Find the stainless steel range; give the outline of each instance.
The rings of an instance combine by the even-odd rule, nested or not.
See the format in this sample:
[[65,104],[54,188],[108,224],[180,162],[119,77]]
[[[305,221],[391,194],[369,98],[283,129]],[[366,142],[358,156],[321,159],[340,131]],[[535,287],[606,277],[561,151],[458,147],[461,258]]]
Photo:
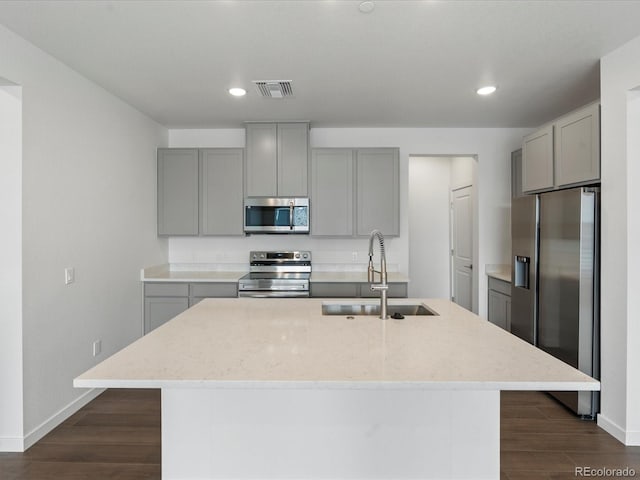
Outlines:
[[311,252],[307,251],[251,251],[250,256],[250,273],[239,279],[238,292],[238,297],[309,297],[309,281],[311,273]]

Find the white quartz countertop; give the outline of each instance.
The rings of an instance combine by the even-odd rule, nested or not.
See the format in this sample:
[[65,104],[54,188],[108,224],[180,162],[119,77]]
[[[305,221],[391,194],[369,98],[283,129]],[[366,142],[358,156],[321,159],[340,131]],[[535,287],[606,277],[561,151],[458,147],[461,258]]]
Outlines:
[[[161,265],[147,268],[141,270],[141,281],[148,282],[236,282],[243,276],[248,273],[248,270],[229,271],[225,270],[189,270],[183,268],[172,270],[169,265]],[[337,271],[312,271],[310,282],[347,283],[368,283],[366,269],[361,272]],[[388,283],[408,283],[409,279],[406,275],[398,272],[388,272]],[[376,283],[379,277],[376,273]]]
[[389,303],[423,303],[438,312],[439,316],[408,316],[401,320],[381,320],[374,316],[322,316],[322,303],[349,303],[344,300],[225,298],[204,300],[73,380],[76,387],[169,388],[347,388],[513,390],[599,390],[599,382],[447,300],[390,300]]
[[512,272],[503,270],[503,271],[488,272],[487,275],[496,279],[510,283],[511,281],[511,273]]

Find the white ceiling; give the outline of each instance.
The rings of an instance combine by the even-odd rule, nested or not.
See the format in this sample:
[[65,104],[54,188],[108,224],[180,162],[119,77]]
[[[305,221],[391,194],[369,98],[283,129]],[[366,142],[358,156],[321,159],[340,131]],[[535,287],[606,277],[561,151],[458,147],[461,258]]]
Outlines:
[[[462,1],[429,1],[375,0],[375,11],[365,15],[358,10],[359,1],[340,0],[110,1],[0,1],[1,23],[169,128],[240,127],[244,121],[269,120],[311,120],[312,126],[469,127],[533,127],[599,97],[599,58],[640,34],[640,1]],[[260,98],[251,80],[291,79],[295,97],[280,100]],[[497,93],[487,98],[475,95],[475,88],[492,82],[500,86]],[[230,86],[244,86],[249,92],[245,98],[233,98],[226,92]]]

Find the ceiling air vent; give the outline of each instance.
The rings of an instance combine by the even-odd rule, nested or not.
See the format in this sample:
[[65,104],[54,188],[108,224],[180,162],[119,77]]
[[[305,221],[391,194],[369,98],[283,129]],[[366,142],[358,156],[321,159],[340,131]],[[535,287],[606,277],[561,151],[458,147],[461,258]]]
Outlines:
[[266,81],[254,81],[261,96],[269,98],[283,98],[293,95],[291,81],[285,80],[270,80]]

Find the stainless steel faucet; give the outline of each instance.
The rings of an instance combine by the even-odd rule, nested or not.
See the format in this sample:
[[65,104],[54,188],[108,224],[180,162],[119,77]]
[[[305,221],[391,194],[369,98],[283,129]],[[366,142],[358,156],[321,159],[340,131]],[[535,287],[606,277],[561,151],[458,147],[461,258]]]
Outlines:
[[[380,319],[388,319],[387,310],[387,290],[388,292],[387,276],[386,259],[384,243],[384,238],[382,234],[379,230],[373,230],[370,235],[369,242],[369,247],[368,278],[368,282],[371,283],[371,290],[376,291],[380,291]],[[380,247],[381,261],[380,271],[375,270],[373,264],[373,245],[374,237],[378,238]],[[375,273],[380,273],[380,284],[373,284]]]

